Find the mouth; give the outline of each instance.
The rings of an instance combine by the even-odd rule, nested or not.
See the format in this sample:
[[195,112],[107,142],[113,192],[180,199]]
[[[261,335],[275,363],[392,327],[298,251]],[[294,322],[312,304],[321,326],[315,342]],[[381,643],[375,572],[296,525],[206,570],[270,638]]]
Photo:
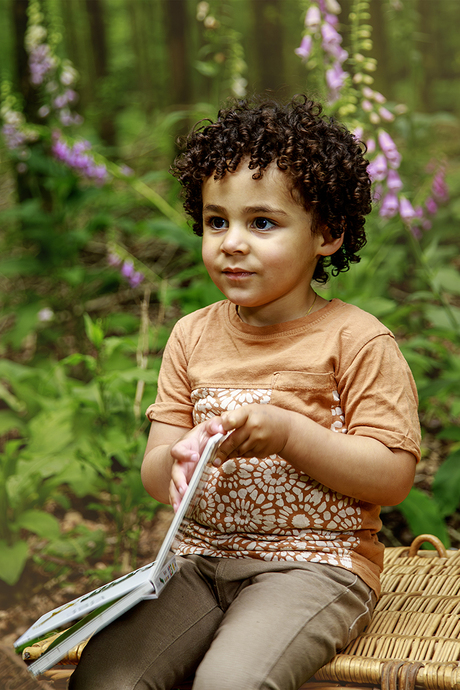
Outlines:
[[232,279],[242,278],[254,275],[254,272],[251,272],[244,269],[238,268],[226,268],[221,272],[229,278]]

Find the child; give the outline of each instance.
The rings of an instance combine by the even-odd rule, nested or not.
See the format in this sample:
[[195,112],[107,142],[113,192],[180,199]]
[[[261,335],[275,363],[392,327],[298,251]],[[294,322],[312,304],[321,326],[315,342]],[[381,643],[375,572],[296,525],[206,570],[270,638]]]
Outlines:
[[221,445],[218,458],[178,552],[180,569],[157,601],[145,601],[97,635],[87,647],[69,687],[87,690],[171,689],[195,672],[194,690],[296,690],[368,624],[378,594],[383,548],[377,539],[380,506],[400,503],[410,490],[419,453],[416,385],[390,331],[372,316],[335,298],[329,302],[313,291],[310,281],[325,282],[330,264],[334,274],[347,269],[365,242],[364,215],[370,212],[370,183],[360,145],[344,127],[321,115],[321,108],[302,96],[285,105],[240,103],[220,112],[216,122],[202,124],[193,131],[172,170],[185,189],[185,209],[193,219],[195,233],[202,235],[203,259],[210,276],[227,299],[185,317],[176,324],[164,354],[156,403],[146,410],[152,425],[142,470],[144,486],[152,496],[177,508],[206,440],[216,432],[231,432]]

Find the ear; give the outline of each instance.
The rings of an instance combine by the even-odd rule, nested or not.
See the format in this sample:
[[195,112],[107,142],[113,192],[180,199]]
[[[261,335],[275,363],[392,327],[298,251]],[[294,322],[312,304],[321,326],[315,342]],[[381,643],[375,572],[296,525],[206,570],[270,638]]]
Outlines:
[[342,246],[344,238],[344,232],[337,238],[332,238],[328,229],[329,228],[324,228],[321,232],[322,241],[320,242],[318,250],[318,256],[330,256],[334,254]]

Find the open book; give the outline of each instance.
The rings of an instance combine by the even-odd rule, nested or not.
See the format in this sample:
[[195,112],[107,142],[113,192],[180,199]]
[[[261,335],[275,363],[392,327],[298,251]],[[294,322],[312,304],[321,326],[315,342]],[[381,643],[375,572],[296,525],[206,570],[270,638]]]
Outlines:
[[28,667],[32,675],[37,675],[52,667],[59,661],[74,647],[92,636],[142,600],[157,598],[166,584],[176,572],[177,568],[172,549],[186,527],[186,520],[191,514],[199,498],[212,466],[222,434],[215,434],[208,442],[197,464],[195,471],[154,562],[55,609],[43,615],[13,644],[16,648],[24,646],[28,641],[32,644],[49,633],[72,621],[80,619],[53,642],[42,656]]

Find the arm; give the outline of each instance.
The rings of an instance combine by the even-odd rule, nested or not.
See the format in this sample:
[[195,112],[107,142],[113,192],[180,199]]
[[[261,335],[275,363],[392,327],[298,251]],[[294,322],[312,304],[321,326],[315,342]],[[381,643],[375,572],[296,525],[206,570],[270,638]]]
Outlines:
[[197,462],[210,437],[222,429],[217,417],[196,426],[192,429],[156,422],[152,423],[141,470],[141,476],[144,487],[151,496],[162,503],[171,503],[176,510],[191,478]]
[[368,437],[335,433],[301,414],[270,405],[251,404],[226,413],[219,418],[224,432],[234,430],[220,447],[219,456],[221,461],[226,457],[247,456],[264,457],[276,453],[296,468],[299,472],[304,473],[336,492],[378,505],[395,505],[401,502],[409,492],[414,477],[416,461],[411,453],[401,450],[392,451],[378,440]]

